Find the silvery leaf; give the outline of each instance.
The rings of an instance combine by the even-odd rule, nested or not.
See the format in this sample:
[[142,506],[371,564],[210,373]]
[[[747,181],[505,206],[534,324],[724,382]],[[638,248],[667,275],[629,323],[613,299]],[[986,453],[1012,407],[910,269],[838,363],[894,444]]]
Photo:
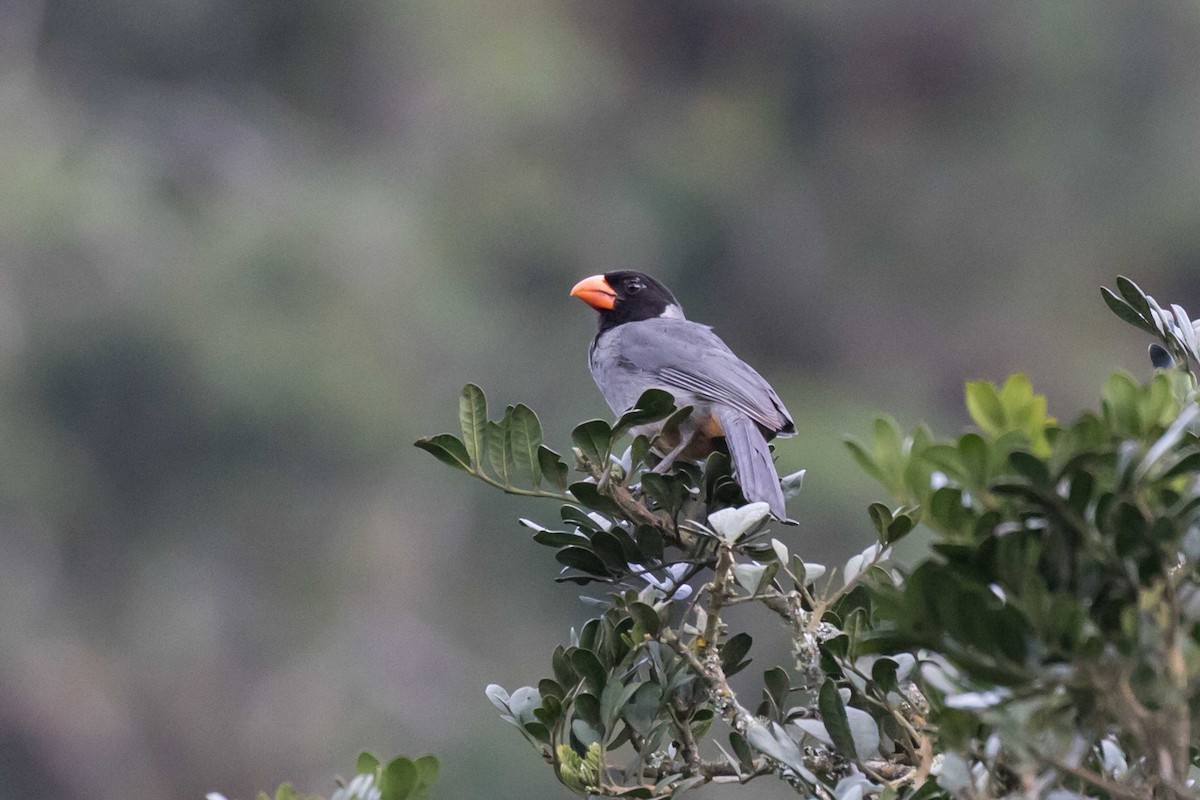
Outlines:
[[770,509],[766,502],[756,502],[740,507],[722,509],[710,515],[708,519],[710,525],[714,531],[728,542],[733,543],[737,541],[769,515]]

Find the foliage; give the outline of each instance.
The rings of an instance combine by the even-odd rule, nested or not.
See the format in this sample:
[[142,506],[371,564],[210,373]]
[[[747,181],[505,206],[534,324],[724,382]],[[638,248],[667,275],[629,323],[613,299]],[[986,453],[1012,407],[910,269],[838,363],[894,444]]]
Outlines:
[[[1115,374],[1103,388],[1100,410],[1060,425],[1024,375],[966,385],[966,405],[977,430],[941,440],[923,426],[905,435],[891,418],[876,419],[869,442],[848,441],[852,456],[892,497],[867,509],[878,541],[838,569],[808,562],[772,535],[766,504],[746,504],[722,454],[660,474],[654,442],[638,435],[616,456],[631,427],[655,421],[670,429],[687,416],[666,393],[651,390],[613,424],[593,419],[572,431],[575,483],[558,454],[542,445],[536,414],[520,405],[489,421],[483,391],[469,384],[460,401],[461,437],[445,433],[416,443],[448,464],[510,492],[559,500],[559,522],[552,527],[520,520],[563,566],[556,580],[603,586],[604,597],[586,599],[601,610],[552,653],[549,677],[511,692],[489,685],[486,695],[573,792],[583,795],[668,798],[707,782],[740,782],[775,774],[802,795],[840,800],[1021,797],[1193,798],[1200,692],[1200,412],[1195,399],[1195,329],[1182,308],[1168,314],[1126,278],[1104,299],[1122,318],[1159,337],[1152,359],[1163,368],[1145,385]],[[793,658],[762,672],[759,692],[735,694],[727,679],[749,666],[752,637],[730,628],[724,611],[745,603],[781,619]],[[908,568],[888,563],[892,546],[920,525],[933,542]],[[783,479],[790,497],[800,488],[800,473]],[[729,729],[723,746],[712,729],[718,720]]]
[[[429,786],[436,780],[439,770],[439,763],[433,755],[425,755],[412,759],[403,756],[399,756],[385,763],[369,752],[362,752],[357,759],[355,777],[348,781],[337,781],[338,787],[329,800],[429,800]],[[288,782],[278,787],[273,797],[264,792],[259,793],[256,800],[323,800],[318,797],[298,794]],[[222,794],[214,792],[207,795],[207,800],[226,800]]]

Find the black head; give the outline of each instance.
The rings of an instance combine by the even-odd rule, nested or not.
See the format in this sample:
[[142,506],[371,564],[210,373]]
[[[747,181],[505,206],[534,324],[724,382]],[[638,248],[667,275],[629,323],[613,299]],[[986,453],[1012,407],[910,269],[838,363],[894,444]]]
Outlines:
[[681,307],[671,292],[659,281],[641,272],[622,270],[593,276],[580,281],[572,290],[571,295],[579,297],[599,312],[601,332],[621,324],[664,316],[683,317]]

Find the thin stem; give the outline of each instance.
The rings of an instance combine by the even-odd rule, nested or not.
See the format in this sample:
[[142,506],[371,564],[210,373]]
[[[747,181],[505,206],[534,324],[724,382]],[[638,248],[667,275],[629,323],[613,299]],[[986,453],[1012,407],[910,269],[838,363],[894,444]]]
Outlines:
[[555,499],[564,502],[579,502],[576,498],[566,493],[550,492],[539,489],[525,489],[498,481],[478,468],[470,473],[488,484],[505,492],[505,493],[519,496],[536,497]]
[[1033,752],[1034,758],[1049,767],[1073,776],[1106,792],[1113,797],[1125,800],[1150,800],[1152,794],[1141,792],[1116,782],[1083,767],[1073,766],[1053,757],[1041,753]]

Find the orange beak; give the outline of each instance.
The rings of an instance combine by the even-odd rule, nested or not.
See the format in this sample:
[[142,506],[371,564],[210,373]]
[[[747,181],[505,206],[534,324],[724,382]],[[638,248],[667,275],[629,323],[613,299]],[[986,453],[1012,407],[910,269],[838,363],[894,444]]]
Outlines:
[[578,282],[571,291],[570,295],[579,298],[596,310],[610,310],[614,307],[617,295],[602,275],[594,275]]

